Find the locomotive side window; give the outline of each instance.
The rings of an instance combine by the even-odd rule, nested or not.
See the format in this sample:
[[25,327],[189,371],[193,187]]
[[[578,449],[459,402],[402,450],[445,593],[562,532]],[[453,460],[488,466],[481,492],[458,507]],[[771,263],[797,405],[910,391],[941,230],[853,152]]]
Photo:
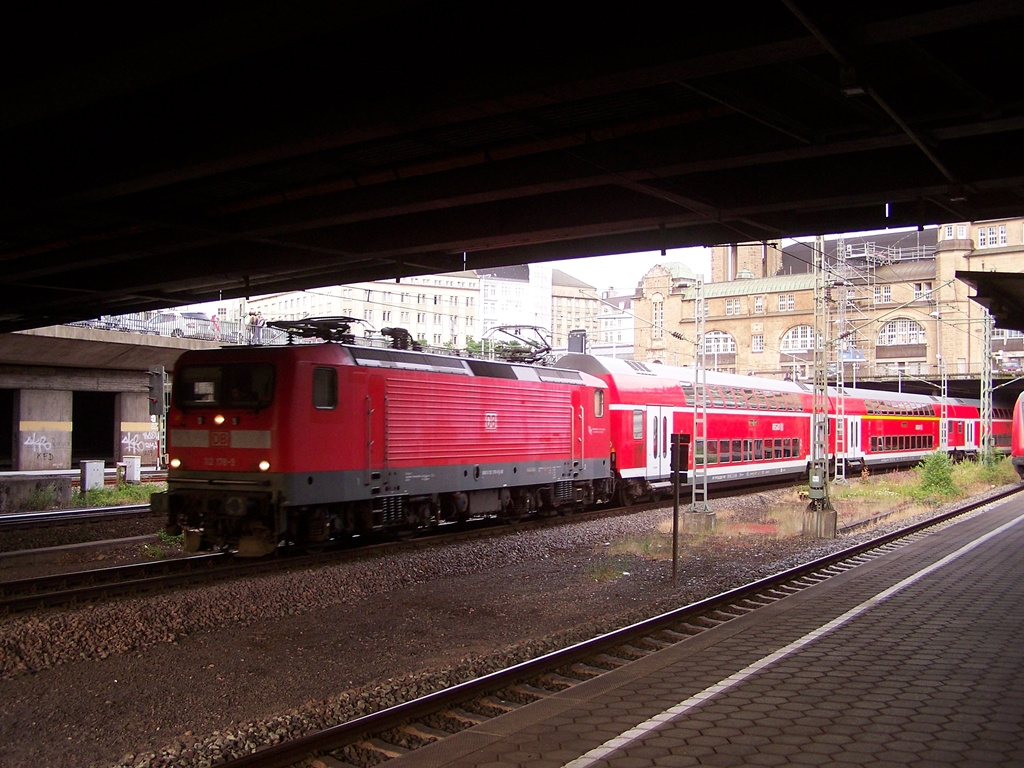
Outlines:
[[605,394],[604,390],[597,389],[599,390],[595,390],[594,405],[594,416],[599,418],[604,416],[605,406]]
[[633,438],[639,440],[643,438],[643,411],[639,410],[633,410]]
[[315,367],[313,374],[313,404],[316,409],[336,409],[338,400],[337,375],[336,369],[329,367]]

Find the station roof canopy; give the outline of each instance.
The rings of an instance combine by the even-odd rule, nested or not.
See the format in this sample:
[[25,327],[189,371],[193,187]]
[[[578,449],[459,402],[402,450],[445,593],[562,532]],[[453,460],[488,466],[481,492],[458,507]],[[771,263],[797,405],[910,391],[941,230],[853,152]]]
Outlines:
[[974,300],[986,307],[992,316],[997,327],[1011,330],[1024,331],[1024,273],[1005,273],[989,271],[957,271],[956,277],[975,289]]
[[1024,110],[1019,77],[1024,5],[1017,0],[850,2],[831,0],[695,3],[466,2],[413,0],[181,3],[71,4],[43,0],[7,10],[0,83],[0,332],[173,305],[376,279],[585,256],[892,227],[1020,216],[1024,190]]

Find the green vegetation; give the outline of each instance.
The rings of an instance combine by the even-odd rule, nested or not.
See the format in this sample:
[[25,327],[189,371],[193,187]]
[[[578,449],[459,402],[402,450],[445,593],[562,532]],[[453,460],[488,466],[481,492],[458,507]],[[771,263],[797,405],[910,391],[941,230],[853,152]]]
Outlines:
[[58,491],[53,484],[49,484],[37,487],[30,492],[23,503],[23,509],[26,511],[40,511],[53,509],[60,506]]
[[620,557],[608,557],[606,556],[587,565],[586,570],[587,576],[599,583],[609,582],[629,573],[624,560]]
[[142,546],[142,553],[147,557],[158,560],[167,558],[170,554],[169,550],[180,550],[183,545],[183,533],[173,537],[162,530],[157,533],[158,543],[147,543]]
[[935,451],[914,469],[919,478],[918,484],[912,491],[912,495],[915,499],[923,502],[932,501],[942,501],[952,499],[958,496],[959,490],[953,480],[953,464],[948,454],[944,452]]
[[122,485],[118,487],[110,486],[83,492],[79,490],[73,492],[70,505],[72,507],[114,506],[149,503],[151,493],[166,490],[166,483],[144,483],[137,485]]

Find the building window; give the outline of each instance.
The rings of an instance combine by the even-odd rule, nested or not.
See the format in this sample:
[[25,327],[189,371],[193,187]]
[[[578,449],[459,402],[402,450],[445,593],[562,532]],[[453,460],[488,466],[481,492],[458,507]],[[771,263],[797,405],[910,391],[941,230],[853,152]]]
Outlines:
[[386,310],[382,312],[382,322],[390,322],[391,320],[391,311]]
[[1006,226],[1001,224],[1000,226],[978,227],[978,247],[995,247],[1005,245],[1007,241]]
[[874,304],[886,304],[891,303],[891,286],[887,285],[879,286],[874,286]]
[[663,338],[663,328],[664,316],[663,311],[664,301],[653,301],[652,306],[653,321],[652,330],[652,338]]
[[778,307],[779,311],[793,311],[795,308],[795,294],[780,294],[778,298]]
[[764,338],[763,334],[754,334],[751,338],[751,351],[754,353],[762,353],[764,350]]
[[781,350],[791,352],[812,350],[814,346],[813,340],[814,334],[812,326],[808,325],[801,325],[790,329],[783,337],[781,341]]
[[755,296],[754,299],[754,314],[762,314],[764,311],[764,296]]
[[930,294],[932,290],[932,282],[918,282],[913,283],[914,297],[915,301],[925,300],[930,298]]
[[966,225],[961,224],[957,226],[957,239],[967,239],[967,229]]
[[944,239],[953,239],[953,225],[946,225],[945,230]]
[[920,324],[913,320],[905,318],[898,318],[886,324],[880,331],[876,342],[878,346],[896,346],[922,344],[926,344],[926,335],[925,330]]
[[739,297],[734,299],[726,299],[725,304],[725,315],[740,315],[740,301]]
[[736,347],[734,339],[730,334],[722,331],[711,331],[704,334],[703,345],[705,354],[732,354],[736,352]]

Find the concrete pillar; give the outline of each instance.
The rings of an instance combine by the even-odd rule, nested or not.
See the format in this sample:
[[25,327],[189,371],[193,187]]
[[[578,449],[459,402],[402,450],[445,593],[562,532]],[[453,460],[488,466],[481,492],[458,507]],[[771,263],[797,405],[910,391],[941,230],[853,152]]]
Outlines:
[[139,456],[142,465],[157,466],[160,451],[159,442],[159,426],[151,420],[149,413],[149,399],[147,393],[134,393],[128,392],[119,394],[115,406],[115,419],[118,429],[117,450],[117,459],[123,462],[126,456]]
[[15,395],[15,408],[13,469],[23,471],[65,469],[71,469],[72,391],[20,389]]

